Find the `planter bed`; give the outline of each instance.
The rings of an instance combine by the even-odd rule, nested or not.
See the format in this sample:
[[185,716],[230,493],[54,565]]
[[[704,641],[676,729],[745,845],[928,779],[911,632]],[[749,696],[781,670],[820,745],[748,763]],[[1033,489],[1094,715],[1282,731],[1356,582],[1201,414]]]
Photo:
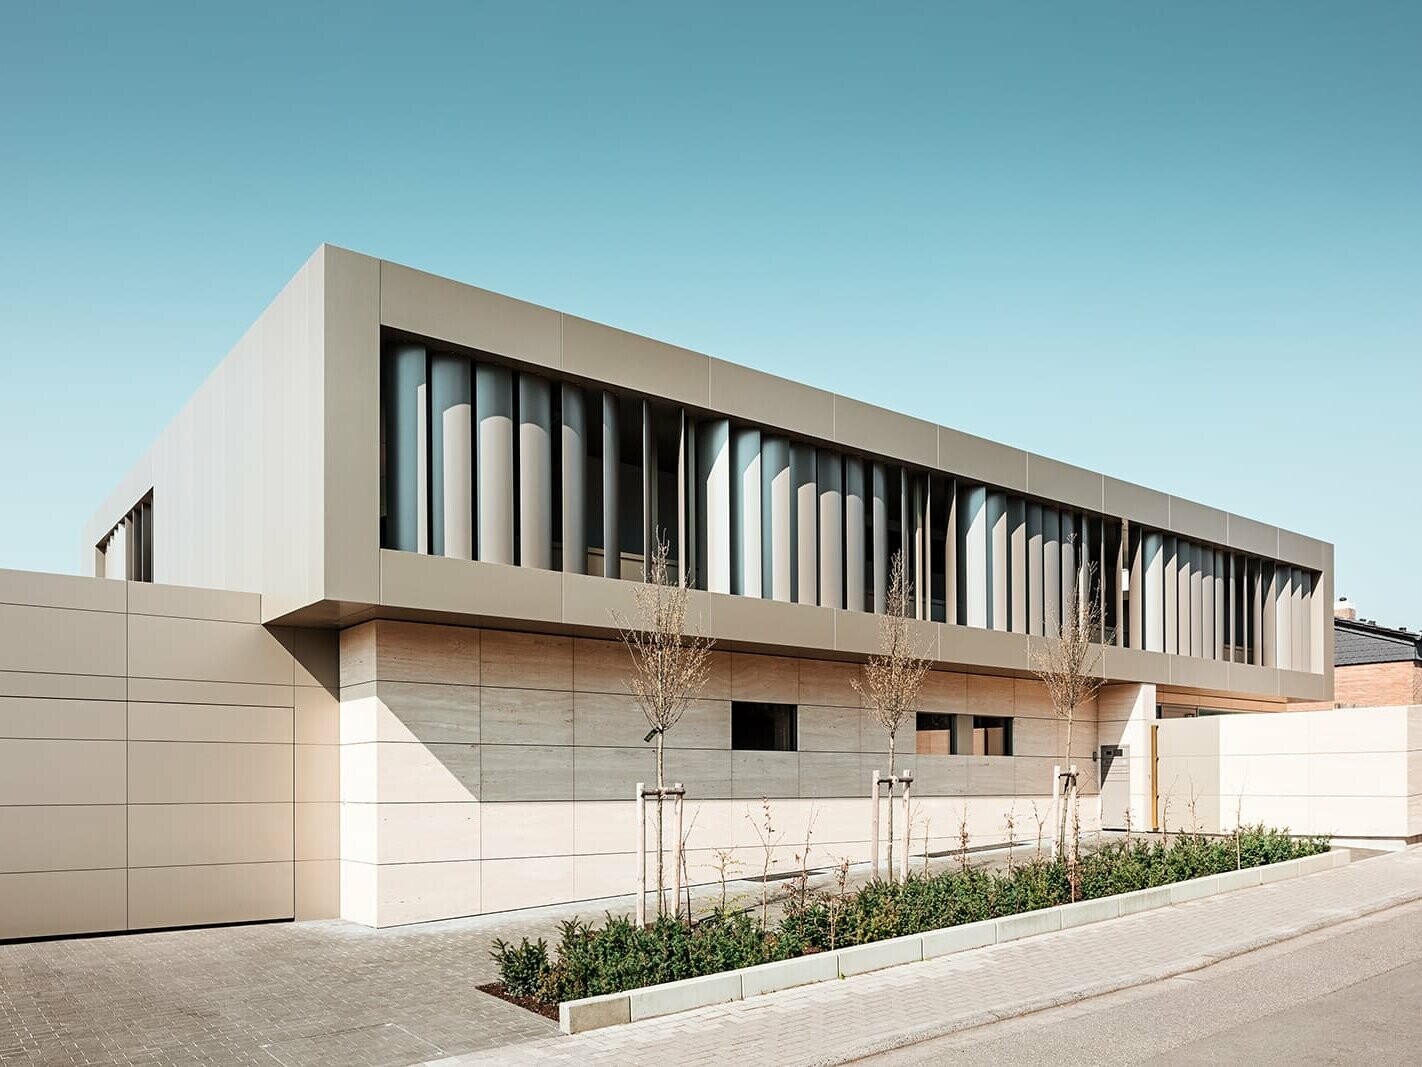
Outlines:
[[1079,862],[1073,891],[1064,863],[1038,860],[1001,875],[965,869],[913,877],[901,884],[874,882],[851,894],[791,897],[784,918],[765,928],[752,915],[716,911],[691,925],[667,916],[642,929],[613,916],[596,929],[576,920],[566,923],[553,961],[544,940],[513,946],[498,942],[495,954],[507,999],[547,1014],[556,1004],[561,1029],[567,1034],[694,1009],[1112,919],[1266,882],[1301,876],[1348,862],[1347,851],[1330,851],[1322,839],[1291,840],[1285,831],[1249,828],[1226,848],[1197,835],[1183,835],[1168,845],[1139,843],[1113,846]]
[[564,1002],[558,1005],[560,1029],[568,1034],[749,998],[764,993],[842,978],[905,963],[925,960],[1023,937],[1092,923],[1259,884],[1261,872],[1267,871],[1271,882],[1297,877],[1346,864],[1351,856],[1345,849],[1232,873],[1250,877],[1229,879],[1213,875],[1131,893],[1085,901],[856,946],[743,969],[600,996]]

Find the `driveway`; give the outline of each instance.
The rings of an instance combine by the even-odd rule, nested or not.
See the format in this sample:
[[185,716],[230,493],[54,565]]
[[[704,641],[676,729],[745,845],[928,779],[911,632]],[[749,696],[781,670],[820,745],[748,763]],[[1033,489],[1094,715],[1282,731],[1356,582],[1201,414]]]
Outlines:
[[[575,915],[598,919],[605,911],[630,912],[631,896],[377,931],[341,921],[251,925],[0,945],[0,1064],[284,1064],[395,1067],[449,1055],[496,1049],[556,1034],[556,1024],[477,990],[497,977],[489,954],[495,938],[556,937],[559,920]],[[759,906],[760,884],[740,880],[727,885],[731,902]],[[693,895],[698,914],[719,898],[719,887],[700,887]],[[1001,866],[1006,856],[1000,851],[972,855],[974,866]],[[867,864],[853,869],[852,882],[868,879]],[[934,868],[956,865],[956,856],[935,859]],[[833,876],[821,872],[812,883],[827,887]],[[772,900],[785,882],[771,884]],[[1020,845],[1019,858],[1033,850]]]

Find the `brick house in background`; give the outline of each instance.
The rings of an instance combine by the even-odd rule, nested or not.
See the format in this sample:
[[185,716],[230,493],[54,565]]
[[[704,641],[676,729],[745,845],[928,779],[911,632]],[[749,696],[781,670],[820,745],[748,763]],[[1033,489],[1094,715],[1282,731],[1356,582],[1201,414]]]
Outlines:
[[1405,629],[1379,626],[1375,621],[1359,619],[1355,608],[1344,598],[1340,598],[1335,608],[1335,680],[1334,703],[1291,705],[1293,709],[1394,706],[1422,703],[1422,634]]

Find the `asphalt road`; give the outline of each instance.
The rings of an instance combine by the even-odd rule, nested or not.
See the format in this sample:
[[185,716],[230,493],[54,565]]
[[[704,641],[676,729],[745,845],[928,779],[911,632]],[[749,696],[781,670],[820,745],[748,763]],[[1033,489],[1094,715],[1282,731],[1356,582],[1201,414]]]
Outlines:
[[1410,1063],[1422,1061],[1422,901],[1274,945],[1185,975],[1125,991],[951,1035],[860,1061],[877,1067],[929,1064],[1108,1064],[1141,1063],[1183,1065],[1234,1063],[1263,1064]]

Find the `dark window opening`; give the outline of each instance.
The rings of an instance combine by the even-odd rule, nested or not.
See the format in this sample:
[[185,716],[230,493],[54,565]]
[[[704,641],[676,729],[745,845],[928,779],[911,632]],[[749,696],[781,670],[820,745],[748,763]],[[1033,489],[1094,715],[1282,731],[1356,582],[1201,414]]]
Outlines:
[[797,751],[797,705],[734,700],[732,704],[732,749],[755,751]]

